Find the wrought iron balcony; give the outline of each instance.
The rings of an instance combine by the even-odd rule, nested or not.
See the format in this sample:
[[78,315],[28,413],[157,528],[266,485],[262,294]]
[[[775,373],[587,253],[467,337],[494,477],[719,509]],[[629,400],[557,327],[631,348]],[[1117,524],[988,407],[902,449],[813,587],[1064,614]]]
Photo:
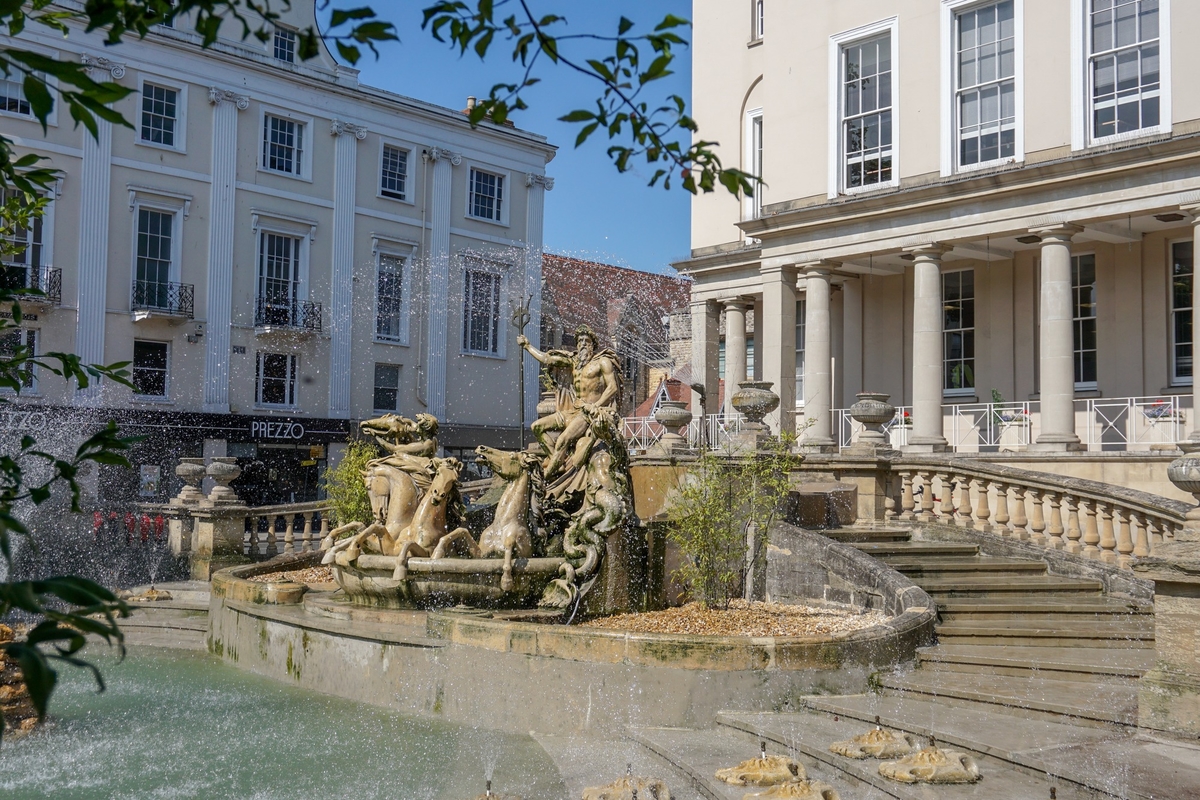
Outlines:
[[135,312],[147,312],[189,319],[194,319],[194,285],[178,283],[136,280],[133,284],[130,309]]
[[256,298],[255,317],[255,328],[288,328],[304,331],[318,332],[322,330],[322,307],[320,303],[287,299],[276,299],[260,296]]
[[41,294],[27,294],[21,298],[30,303],[56,306],[61,304],[62,284],[62,270],[44,266],[40,267],[20,264],[3,264],[0,268],[0,283],[6,289],[29,289]]

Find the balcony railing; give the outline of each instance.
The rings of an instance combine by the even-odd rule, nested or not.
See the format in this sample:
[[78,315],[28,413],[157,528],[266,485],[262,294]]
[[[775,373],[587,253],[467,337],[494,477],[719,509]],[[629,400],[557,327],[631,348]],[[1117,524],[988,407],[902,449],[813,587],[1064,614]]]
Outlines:
[[44,266],[40,267],[20,264],[4,264],[0,269],[0,282],[6,289],[29,289],[39,291],[41,295],[32,295],[27,298],[33,302],[41,302],[56,306],[61,303],[62,287],[62,270]]
[[318,303],[294,300],[276,300],[259,296],[256,300],[255,313],[255,327],[260,328],[291,328],[318,332],[322,330],[322,305]]
[[188,284],[137,280],[133,285],[131,299],[131,310],[157,312],[162,314],[190,319],[194,319],[194,285]]

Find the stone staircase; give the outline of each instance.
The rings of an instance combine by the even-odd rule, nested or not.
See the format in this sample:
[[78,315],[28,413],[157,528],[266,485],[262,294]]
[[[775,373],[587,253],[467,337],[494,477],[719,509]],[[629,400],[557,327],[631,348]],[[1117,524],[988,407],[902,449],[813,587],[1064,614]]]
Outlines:
[[[850,544],[909,577],[932,597],[938,606],[937,644],[919,651],[916,664],[879,676],[878,692],[864,695],[807,697],[798,711],[770,714],[722,713],[714,730],[636,729],[630,735],[677,770],[689,775],[701,796],[716,800],[744,795],[713,780],[714,770],[755,755],[759,741],[767,741],[772,752],[794,752],[814,776],[833,784],[843,798],[1146,798],[1200,797],[1200,748],[1137,733],[1137,680],[1153,663],[1153,613],[1148,603],[1107,595],[1100,580],[1051,574],[1038,557],[986,556],[973,541],[918,539],[907,529],[847,529],[827,532],[830,537]],[[880,777],[875,760],[855,761],[828,752],[828,743],[860,734],[877,722],[973,755],[985,778],[971,786],[903,786]]]

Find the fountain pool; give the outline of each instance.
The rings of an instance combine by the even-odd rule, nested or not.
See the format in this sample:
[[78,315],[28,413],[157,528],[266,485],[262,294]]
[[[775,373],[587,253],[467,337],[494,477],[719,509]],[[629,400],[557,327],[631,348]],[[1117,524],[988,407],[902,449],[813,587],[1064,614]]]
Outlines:
[[0,758],[0,796],[14,800],[52,796],[169,798],[206,796],[255,798],[336,797],[457,800],[481,794],[485,774],[492,774],[496,790],[521,794],[526,800],[559,799],[567,794],[556,766],[533,739],[405,716],[289,686],[230,667],[202,654],[146,648],[133,651],[126,660],[100,659],[109,690],[99,694],[81,671],[64,671],[52,703],[53,723],[29,738],[4,743]]

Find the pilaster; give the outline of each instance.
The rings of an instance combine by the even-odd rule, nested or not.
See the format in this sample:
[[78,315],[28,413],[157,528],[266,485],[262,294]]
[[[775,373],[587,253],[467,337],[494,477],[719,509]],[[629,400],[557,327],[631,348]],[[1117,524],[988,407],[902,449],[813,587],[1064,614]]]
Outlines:
[[763,344],[763,379],[773,384],[772,389],[780,398],[780,408],[765,419],[775,432],[795,430],[796,391],[795,338],[796,316],[796,269],[794,265],[770,265],[760,268],[763,296],[764,321]]
[[427,412],[446,423],[446,386],[447,356],[450,340],[448,328],[448,302],[451,267],[450,254],[451,198],[452,191],[453,167],[461,164],[462,155],[439,147],[432,147],[428,153],[433,162],[429,264],[428,319],[428,341],[426,357],[426,372]]
[[332,236],[329,402],[329,418],[347,419],[350,415],[351,398],[350,394],[352,351],[354,253],[355,245],[356,159],[357,142],[366,138],[368,128],[334,119],[331,123],[330,132],[335,139],[335,173]]
[[[527,189],[527,211],[526,248],[524,270],[523,293],[518,302],[529,302],[529,321],[525,334],[536,343],[540,337],[545,193],[552,190],[555,182],[553,177],[530,173],[524,178]],[[525,359],[524,386],[524,418],[527,425],[537,418],[536,408],[541,390],[539,365],[521,348],[518,352],[518,358]]]
[[[719,313],[715,303],[705,300],[693,300],[690,305],[691,317],[691,341],[692,347],[691,370],[692,383],[704,386],[705,398],[705,412],[711,414],[719,413],[718,402],[719,384],[718,369]],[[694,392],[692,398],[692,410],[694,415],[699,416],[702,412],[698,398]]]

